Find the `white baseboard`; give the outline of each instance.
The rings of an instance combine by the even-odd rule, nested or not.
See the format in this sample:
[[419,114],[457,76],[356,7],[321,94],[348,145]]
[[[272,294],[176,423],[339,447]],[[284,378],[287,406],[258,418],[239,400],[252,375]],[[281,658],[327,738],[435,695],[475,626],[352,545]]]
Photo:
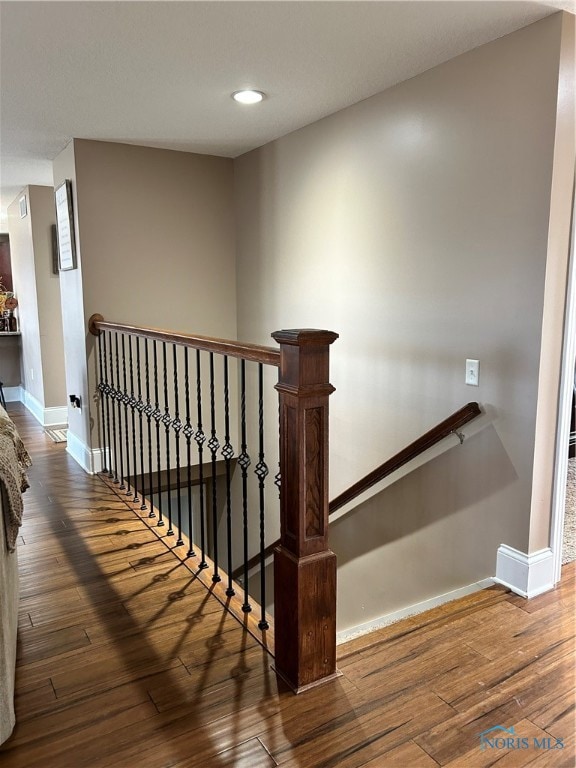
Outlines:
[[412,605],[349,629],[338,632],[336,641],[338,645],[358,637],[394,623],[410,616],[416,615],[441,605],[489,587],[493,585],[494,579],[488,578]]
[[6,402],[23,402],[22,388],[19,384],[18,386],[3,387],[3,391],[4,397]]
[[43,415],[44,407],[38,400],[23,388],[22,389],[22,401],[25,406],[41,425],[43,426]]
[[102,453],[101,449],[92,449],[69,430],[68,429],[67,440],[67,453],[89,474],[98,474],[102,469]]
[[527,598],[531,598],[550,590],[554,587],[554,557],[551,549],[547,548],[531,554],[526,554],[506,545],[502,544],[498,549],[496,574],[495,581],[507,587],[517,594]]
[[50,407],[44,409],[44,426],[49,427],[53,426],[64,425],[68,423],[68,410],[67,406],[62,406],[58,407]]
[[46,408],[32,395],[23,388],[18,386],[20,393],[20,399],[26,407],[43,427],[50,427],[68,424],[68,410],[67,406],[51,407]]

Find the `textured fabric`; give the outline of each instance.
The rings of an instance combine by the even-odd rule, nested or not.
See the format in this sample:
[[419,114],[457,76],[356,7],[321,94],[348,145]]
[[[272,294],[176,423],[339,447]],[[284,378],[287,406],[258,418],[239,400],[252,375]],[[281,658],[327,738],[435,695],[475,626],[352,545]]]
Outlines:
[[15,724],[14,693],[19,593],[18,563],[15,548],[18,531],[22,518],[22,499],[21,494],[28,486],[24,470],[31,464],[30,459],[14,426],[4,409],[0,406],[0,744],[9,738]]
[[15,724],[14,693],[16,657],[17,647],[17,630],[19,595],[19,585],[17,552],[8,552],[4,528],[3,502],[0,498],[0,744],[10,737]]
[[31,464],[31,460],[13,423],[4,409],[0,405],[0,490],[2,497],[2,504],[4,519],[4,530],[7,547],[9,552],[14,552],[19,528],[22,522],[23,503],[21,494],[29,487],[25,471]]
[[568,464],[567,487],[564,522],[563,541],[562,564],[566,564],[576,560],[576,458],[570,458]]

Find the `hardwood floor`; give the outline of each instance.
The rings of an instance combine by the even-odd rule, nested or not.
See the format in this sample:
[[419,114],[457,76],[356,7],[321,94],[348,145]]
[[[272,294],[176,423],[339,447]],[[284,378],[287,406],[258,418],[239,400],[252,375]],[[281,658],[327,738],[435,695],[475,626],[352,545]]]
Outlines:
[[[19,549],[22,585],[17,683],[17,728],[0,751],[1,768],[199,768],[266,768],[279,765],[289,768],[413,768],[497,766],[574,767],[574,631],[575,563],[565,566],[559,588],[528,602],[497,586],[339,646],[340,679],[297,697],[277,682],[268,653],[233,619],[130,508],[98,478],[87,476],[65,452],[65,445],[52,443],[20,405],[8,405],[34,460]],[[493,731],[483,750],[479,734],[498,725],[515,732]],[[496,739],[510,738],[517,748],[498,747]]]

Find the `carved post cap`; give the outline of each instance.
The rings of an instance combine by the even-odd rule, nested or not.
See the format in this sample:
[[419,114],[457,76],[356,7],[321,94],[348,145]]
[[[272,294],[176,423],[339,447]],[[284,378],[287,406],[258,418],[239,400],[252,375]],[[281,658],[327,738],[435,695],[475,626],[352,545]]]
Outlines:
[[88,323],[88,329],[91,334],[97,336],[101,334],[101,330],[97,328],[95,324],[104,320],[103,315],[96,313],[89,318]]
[[272,336],[278,344],[285,344],[299,346],[308,344],[321,345],[329,345],[339,338],[339,334],[328,330],[310,329],[288,329],[274,332]]
[[338,338],[338,334],[329,330],[305,329],[294,329],[277,331],[271,335],[280,344],[280,374],[276,390],[297,393],[301,396],[316,394],[329,394],[335,390],[329,383],[329,346]]

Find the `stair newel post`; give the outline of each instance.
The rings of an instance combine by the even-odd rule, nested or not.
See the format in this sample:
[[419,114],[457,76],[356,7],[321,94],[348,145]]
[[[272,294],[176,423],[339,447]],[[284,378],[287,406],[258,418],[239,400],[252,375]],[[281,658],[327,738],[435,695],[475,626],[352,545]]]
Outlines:
[[297,692],[334,678],[336,674],[336,557],[328,547],[328,399],[334,388],[329,382],[329,347],[339,336],[329,330],[280,330],[272,335],[280,347],[279,398],[280,410],[281,533],[280,544],[274,554],[275,644],[275,667],[278,674]]

